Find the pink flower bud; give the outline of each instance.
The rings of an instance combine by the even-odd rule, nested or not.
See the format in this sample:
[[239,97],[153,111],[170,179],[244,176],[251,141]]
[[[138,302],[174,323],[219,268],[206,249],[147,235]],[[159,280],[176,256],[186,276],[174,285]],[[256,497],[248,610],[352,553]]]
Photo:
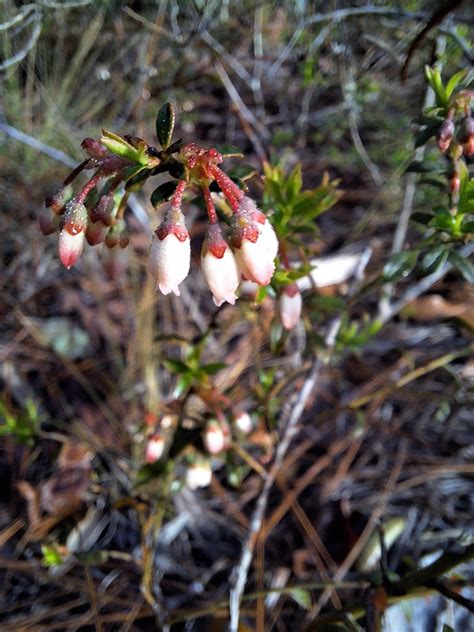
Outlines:
[[474,120],[469,116],[465,118],[464,127],[464,141],[463,146],[465,156],[470,156],[474,154]]
[[108,227],[101,222],[91,222],[88,226],[86,232],[86,237],[88,244],[92,246],[97,245],[104,242],[108,231]]
[[210,463],[208,459],[199,459],[188,466],[186,473],[186,485],[192,490],[202,487],[208,487],[212,479],[212,471]]
[[471,135],[466,141],[463,146],[465,155],[468,156],[472,156],[474,153],[474,135]]
[[77,261],[83,250],[85,238],[85,234],[83,231],[72,235],[66,228],[63,228],[59,235],[58,249],[61,262],[67,269],[70,269]]
[[240,281],[240,275],[235,257],[230,248],[223,239],[221,230],[218,224],[210,224],[208,228],[208,234],[201,253],[201,269],[206,282],[213,295],[213,300],[216,306],[219,306],[226,301],[233,305],[237,297],[235,293]]
[[149,271],[156,280],[158,289],[164,294],[172,292],[179,297],[180,293],[178,286],[189,274],[191,252],[189,235],[184,223],[184,217],[180,209],[172,207],[165,215],[165,219],[154,234],[150,250],[149,261]]
[[63,265],[68,269],[76,263],[83,249],[85,240],[85,233],[88,223],[88,219],[87,210],[84,205],[73,200],[67,204],[64,216],[64,224],[59,236],[58,250],[60,259]]
[[90,212],[90,218],[92,222],[101,222],[107,226],[112,226],[116,214],[116,210],[113,195],[110,193],[100,197],[95,207]]
[[455,170],[451,173],[449,181],[450,189],[451,193],[455,193],[459,192],[460,184],[461,181],[459,171]]
[[99,141],[93,138],[87,137],[82,141],[81,146],[87,153],[91,158],[98,159],[105,158],[110,155],[108,151],[104,145]]
[[296,284],[292,284],[284,288],[279,300],[280,315],[283,326],[286,330],[290,330],[294,328],[300,319],[302,308],[302,296]]
[[253,429],[253,422],[250,416],[247,412],[241,412],[237,414],[234,420],[235,425],[238,430],[244,434],[249,434]]
[[152,464],[159,460],[162,456],[164,452],[165,446],[165,442],[163,437],[158,433],[156,433],[148,439],[146,447],[145,456],[146,461],[148,464]]
[[72,198],[73,194],[73,190],[71,186],[66,186],[61,189],[54,195],[51,197],[46,198],[45,203],[46,207],[50,208],[55,214],[60,215],[64,213],[66,203]]
[[244,196],[240,202],[238,210],[234,213],[232,221],[232,239],[237,263],[242,274],[249,280],[262,285],[268,285],[273,275],[275,267],[274,260],[278,251],[278,241],[274,229],[263,214],[251,199]]
[[40,229],[43,235],[47,236],[53,233],[58,229],[60,221],[60,216],[52,214],[44,209],[39,218]]
[[203,435],[203,442],[205,447],[209,454],[214,455],[218,454],[225,449],[226,445],[224,434],[217,420],[211,420],[207,422]]
[[448,118],[443,121],[438,134],[438,144],[440,151],[444,153],[449,147],[452,141],[455,132],[454,123],[451,118]]
[[118,245],[123,248],[127,246],[129,241],[126,223],[123,219],[117,219],[108,231],[105,240],[106,246],[109,248],[113,248]]

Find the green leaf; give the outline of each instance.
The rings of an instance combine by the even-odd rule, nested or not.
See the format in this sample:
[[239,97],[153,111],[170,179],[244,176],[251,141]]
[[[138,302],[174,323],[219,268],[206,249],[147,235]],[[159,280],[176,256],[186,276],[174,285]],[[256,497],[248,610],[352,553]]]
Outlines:
[[141,189],[144,183],[152,174],[153,169],[140,168],[139,172],[133,175],[127,179],[125,187],[126,191],[135,192]]
[[434,272],[440,268],[447,260],[449,255],[449,250],[442,245],[440,245],[427,253],[424,257],[422,261],[422,266],[424,270],[428,273]]
[[309,611],[311,607],[311,596],[309,591],[305,589],[301,588],[293,588],[289,593],[296,603],[306,610]]
[[180,397],[184,392],[186,392],[193,382],[194,380],[194,375],[190,373],[186,373],[181,376],[176,385],[173,392],[173,397],[176,398]]
[[153,192],[150,199],[152,204],[155,208],[161,204],[165,202],[171,198],[176,188],[176,181],[168,181],[158,186]]
[[432,175],[430,176],[424,176],[419,179],[420,184],[426,184],[437,188],[443,191],[446,189],[446,181],[444,177]]
[[43,558],[42,561],[43,566],[50,567],[60,566],[63,562],[63,557],[55,547],[44,545],[42,545],[41,548]]
[[273,353],[277,353],[276,352],[281,341],[284,330],[280,322],[275,321],[272,325],[270,332],[270,346]]
[[445,230],[451,232],[456,225],[456,219],[450,214],[448,210],[443,208],[436,209],[436,213],[432,220],[429,222],[429,226],[434,227],[441,230]]
[[383,276],[385,281],[392,281],[403,276],[407,276],[408,274],[413,268],[416,263],[418,253],[411,251],[404,251],[397,254],[390,259],[385,265],[383,271]]
[[445,119],[441,116],[431,115],[422,115],[414,119],[414,123],[415,123],[421,126],[433,126],[437,128],[442,124]]
[[170,359],[163,359],[162,363],[170,372],[177,373],[185,373],[189,372],[189,366],[180,360]]
[[449,260],[451,264],[455,267],[470,284],[474,284],[474,267],[471,261],[464,256],[457,252],[453,251],[449,253]]
[[144,465],[137,471],[135,476],[134,487],[138,487],[143,485],[147,483],[154,478],[158,478],[162,476],[168,472],[173,465],[173,462],[170,460],[162,460],[155,463],[151,465]]
[[283,269],[281,269],[276,271],[273,277],[273,280],[277,283],[284,284],[288,283],[288,271]]
[[235,146],[228,145],[224,145],[220,146],[220,145],[216,147],[217,151],[224,157],[239,157],[243,158],[245,156],[244,155],[241,149]]
[[287,182],[287,190],[288,200],[290,201],[296,197],[301,190],[303,182],[302,179],[302,172],[301,163],[298,163],[294,169],[288,177]]
[[134,162],[140,163],[141,158],[140,151],[133,147],[131,144],[121,137],[107,130],[103,129],[100,141],[109,151],[118,156],[125,158]]
[[246,164],[240,164],[227,171],[227,174],[234,180],[242,180],[244,181],[248,179],[257,174],[257,170],[250,165]]
[[168,102],[161,107],[157,115],[156,122],[156,131],[157,137],[163,149],[166,150],[170,145],[174,129],[176,113],[174,105]]
[[466,70],[461,70],[452,76],[447,83],[445,90],[446,99],[449,100],[453,92],[463,78],[466,76],[467,72]]
[[425,71],[427,79],[431,86],[435,94],[436,102],[439,107],[445,107],[447,103],[446,93],[441,77],[440,70],[437,68],[433,68],[425,67]]
[[468,213],[474,211],[474,180],[470,179],[469,172],[465,164],[462,160],[458,162],[458,166],[460,177],[458,212],[462,214]]
[[418,212],[416,212],[411,215],[411,219],[416,222],[426,225],[433,219],[433,215],[430,213]]
[[259,286],[255,299],[256,304],[259,304],[264,300],[268,293],[268,287],[266,286]]
[[427,143],[430,138],[436,135],[439,126],[438,124],[434,125],[432,124],[418,131],[415,140],[415,147],[417,148]]
[[210,363],[202,366],[201,369],[203,371],[207,374],[209,375],[213,375],[217,373],[222,369],[227,367],[227,364],[223,362],[217,362],[215,363]]
[[461,227],[461,231],[465,234],[474,233],[474,221],[466,221]]
[[423,173],[428,173],[436,171],[436,165],[430,164],[418,160],[414,160],[406,167],[406,172]]

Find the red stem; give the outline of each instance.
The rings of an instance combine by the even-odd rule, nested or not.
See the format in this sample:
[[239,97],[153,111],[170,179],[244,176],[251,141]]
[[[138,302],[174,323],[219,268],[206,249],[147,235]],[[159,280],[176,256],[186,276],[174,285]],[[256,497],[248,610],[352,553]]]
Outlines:
[[280,240],[279,245],[279,253],[281,261],[286,269],[290,271],[291,267],[286,250],[282,242]]
[[182,204],[182,200],[183,196],[187,183],[185,180],[180,180],[177,185],[171,200],[173,208],[180,208]]
[[216,224],[218,220],[216,211],[211,195],[209,188],[207,186],[203,186],[203,195],[205,202],[210,224]]
[[78,195],[76,196],[75,201],[80,204],[83,204],[85,199],[91,190],[96,186],[98,182],[102,179],[103,175],[99,173],[95,173],[82,189]]
[[210,168],[210,173],[215,179],[234,212],[238,210],[240,201],[244,195],[240,189],[220,168],[213,164]]

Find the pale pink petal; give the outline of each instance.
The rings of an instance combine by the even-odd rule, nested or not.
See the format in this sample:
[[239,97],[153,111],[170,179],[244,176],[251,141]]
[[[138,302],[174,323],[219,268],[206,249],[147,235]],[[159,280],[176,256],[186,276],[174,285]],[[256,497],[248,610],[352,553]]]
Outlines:
[[222,258],[215,257],[209,249],[201,259],[201,269],[206,282],[213,295],[214,303],[219,306],[226,301],[233,305],[237,297],[235,293],[240,281],[240,275],[236,260],[230,248],[227,248]]
[[254,281],[260,285],[268,285],[273,275],[275,268],[273,259],[265,246],[261,244],[259,239],[254,243],[248,240],[242,240],[242,248],[234,250],[240,270],[248,280]]
[[152,464],[159,460],[162,456],[164,452],[165,444],[164,440],[162,436],[157,434],[149,438],[147,442],[145,454],[145,458],[147,463]]
[[154,234],[150,250],[149,265],[149,271],[156,280],[158,289],[164,294],[168,294],[172,292],[179,297],[180,294],[178,285],[187,277],[189,272],[191,252],[189,237],[182,242],[176,237],[174,233],[169,233],[162,241]]
[[245,434],[247,434],[251,432],[253,428],[253,422],[250,416],[247,412],[241,412],[235,417],[234,422],[239,431]]
[[200,461],[193,464],[189,465],[186,474],[186,484],[192,491],[200,487],[206,487],[210,485],[212,478],[212,471],[210,463],[207,461]]
[[59,235],[58,249],[61,262],[65,267],[69,269],[76,263],[84,248],[85,235],[83,231],[77,233],[73,235],[69,233],[66,229],[62,229]]
[[286,330],[290,330],[294,328],[300,319],[302,308],[302,298],[301,293],[298,291],[292,295],[283,292],[279,299],[280,315],[283,326]]

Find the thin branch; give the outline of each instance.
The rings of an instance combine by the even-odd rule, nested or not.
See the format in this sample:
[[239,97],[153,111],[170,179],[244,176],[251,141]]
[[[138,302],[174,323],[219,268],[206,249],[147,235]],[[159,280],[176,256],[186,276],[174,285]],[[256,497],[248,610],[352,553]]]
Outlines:
[[[233,585],[230,595],[229,605],[230,611],[230,632],[238,632],[240,613],[240,604],[243,595],[258,534],[261,528],[268,501],[268,497],[289,445],[297,430],[297,426],[316,383],[324,362],[319,358],[315,358],[310,372],[299,394],[296,402],[287,421],[281,424],[286,425],[283,436],[277,447],[274,463],[266,477],[251,520],[246,540],[244,544],[240,561],[234,572]],[[331,325],[325,339],[328,347],[333,347],[342,320],[338,317]]]
[[209,45],[211,49],[221,57],[247,85],[251,88],[253,79],[251,75],[238,61],[233,55],[229,54],[222,44],[217,40],[206,30],[201,33],[201,38],[205,43]]
[[[273,464],[266,477],[251,520],[246,540],[243,547],[240,561],[233,574],[233,586],[231,590],[229,602],[230,616],[230,632],[238,632],[240,615],[240,605],[245,588],[256,542],[261,529],[270,491],[280,470],[291,442],[297,431],[299,422],[319,377],[321,370],[330,360],[342,322],[342,316],[338,316],[329,324],[325,339],[325,354],[313,359],[311,371],[306,379],[293,407],[288,416],[283,415],[280,421],[280,426],[284,428],[282,436],[277,446]],[[371,250],[367,248],[355,274],[355,281],[351,289],[350,295],[354,295],[362,281],[365,268],[371,256]]]
[[[432,16],[425,12],[411,12],[400,9],[389,8],[380,6],[369,6],[341,9],[326,13],[320,13],[307,17],[304,21],[306,25],[314,24],[332,20],[339,21],[350,17],[365,16],[381,16],[398,18],[408,20],[417,20],[424,19]],[[457,21],[468,24],[472,24],[474,20],[470,19],[459,18]]]
[[469,599],[465,597],[461,594],[450,588],[440,581],[435,580],[426,584],[427,586],[434,589],[446,598],[453,601],[459,605],[467,609],[469,612],[474,613],[474,601]]
[[42,17],[40,13],[33,12],[29,15],[24,23],[20,24],[19,30],[23,30],[31,24],[34,24],[30,35],[23,48],[15,54],[4,61],[0,63],[0,71],[3,71],[10,67],[19,63],[25,58],[35,45],[40,35],[42,28]]
[[34,137],[19,130],[5,123],[0,122],[0,132],[3,132],[13,139],[30,147],[71,168],[75,168],[78,162],[60,150],[58,150],[40,141]]
[[357,107],[354,100],[355,82],[353,76],[346,76],[342,83],[342,88],[344,99],[348,112],[348,116],[349,128],[354,147],[370,174],[376,185],[380,187],[383,183],[383,179],[379,169],[375,163],[371,159],[361,139],[358,127],[357,114]]
[[8,20],[0,24],[0,32],[11,28],[17,24],[21,22],[33,12],[37,12],[39,10],[35,4],[30,4],[25,6],[14,16]]
[[[32,136],[15,128],[5,123],[0,122],[0,132],[3,132],[11,138],[32,148],[48,156],[52,159],[70,168],[75,168],[78,162],[63,152],[46,144]],[[143,205],[135,194],[131,194],[128,200],[128,204],[132,212],[142,225],[148,228],[150,224],[150,219]]]
[[[391,252],[392,256],[400,252],[403,247],[415,198],[417,177],[416,173],[409,173],[406,178],[406,184],[404,197],[402,207],[392,245]],[[381,296],[378,307],[378,318],[383,321],[384,317],[391,311],[390,300],[393,295],[394,289],[394,283],[388,283],[383,286]],[[436,49],[435,54],[438,59],[442,56],[446,48],[446,36],[439,36],[436,41]],[[434,92],[428,85],[425,95],[423,110],[434,104],[435,98]],[[415,150],[414,159],[421,162],[424,157],[426,149],[426,145],[422,145]],[[442,65],[438,60],[436,65],[441,71]]]
[[[452,269],[452,265],[448,262],[431,274],[423,278],[417,283],[411,286],[402,296],[399,300],[393,303],[387,308],[383,314],[379,314],[378,319],[383,325],[403,310],[407,305],[433,286],[439,280],[447,274]],[[474,251],[474,244],[468,244],[460,249],[460,254],[465,257],[471,255]]]
[[255,116],[248,108],[242,100],[237,90],[220,62],[216,60],[215,67],[217,72],[239,116],[243,128],[253,145],[256,153],[262,163],[267,162],[267,156],[262,144],[254,129],[258,129],[264,138],[270,138],[270,133],[266,127],[261,124]]
[[[337,581],[341,581],[356,561],[372,534],[378,521],[382,516],[394,488],[401,473],[406,456],[407,444],[406,440],[402,440],[400,443],[396,460],[382,495],[359,538],[346,557],[333,578]],[[317,603],[308,616],[308,629],[312,629],[312,624],[322,608],[327,602],[331,595],[333,589],[327,589],[321,596]]]
[[443,3],[438,6],[426,25],[422,29],[415,38],[411,44],[407,54],[406,59],[401,71],[402,80],[406,79],[410,62],[416,50],[420,45],[423,40],[430,31],[437,26],[453,11],[459,8],[466,0],[452,0],[448,3]]
[[266,139],[270,139],[270,132],[255,116],[244,103],[237,90],[225,70],[222,64],[218,61],[215,61],[215,68],[221,80],[231,99],[247,121],[251,125]]

